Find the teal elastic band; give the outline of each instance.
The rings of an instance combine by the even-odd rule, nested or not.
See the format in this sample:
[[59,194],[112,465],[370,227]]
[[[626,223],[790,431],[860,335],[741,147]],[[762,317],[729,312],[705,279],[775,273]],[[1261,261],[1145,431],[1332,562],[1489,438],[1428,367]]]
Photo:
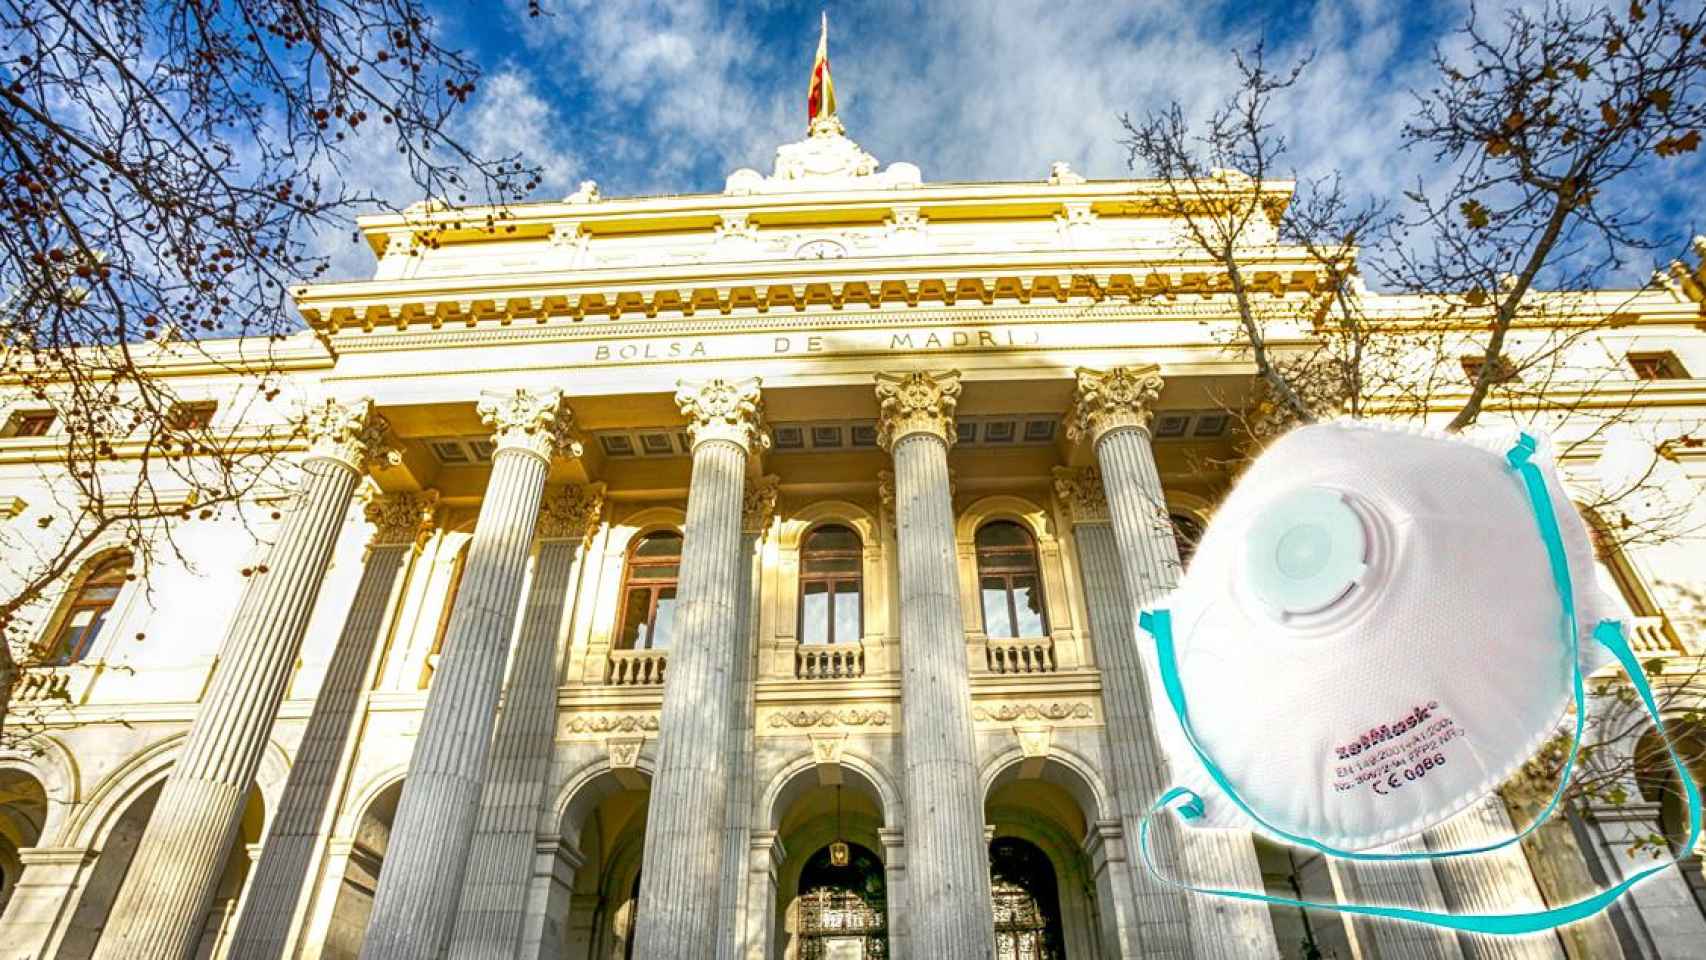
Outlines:
[[[1178,673],[1169,611],[1160,609],[1140,615],[1140,625],[1155,638],[1163,686],[1184,735],[1216,786],[1246,815],[1274,836],[1339,859],[1367,861],[1424,860],[1449,858],[1493,851],[1520,841],[1554,814],[1576,763],[1585,720],[1584,683],[1580,668],[1578,630],[1566,553],[1544,476],[1531,461],[1537,443],[1526,433],[1507,454],[1507,462],[1521,475],[1546,551],[1563,609],[1562,626],[1571,665],[1576,727],[1559,783],[1550,801],[1529,826],[1512,837],[1484,846],[1447,851],[1385,854],[1347,851],[1277,828],[1250,808],[1195,736]],[[1578,920],[1604,909],[1636,882],[1670,865],[1663,864],[1637,874],[1594,897],[1564,907],[1528,914],[1462,916],[1371,905],[1314,903],[1240,891],[1199,888],[1172,880],[1156,871],[1147,848],[1148,819],[1183,797],[1177,812],[1187,820],[1203,816],[1203,798],[1185,788],[1177,786],[1158,799],[1140,826],[1140,846],[1148,872],[1167,884],[1201,893],[1274,904],[1401,919],[1475,932],[1509,934],[1535,932]],[[1593,637],[1615,655],[1635,685],[1662,735],[1664,727],[1646,680],[1617,623],[1609,620],[1596,625]],[[1690,806],[1690,838],[1684,849],[1692,849],[1700,830],[1699,792],[1666,736],[1666,743],[1686,790]]]

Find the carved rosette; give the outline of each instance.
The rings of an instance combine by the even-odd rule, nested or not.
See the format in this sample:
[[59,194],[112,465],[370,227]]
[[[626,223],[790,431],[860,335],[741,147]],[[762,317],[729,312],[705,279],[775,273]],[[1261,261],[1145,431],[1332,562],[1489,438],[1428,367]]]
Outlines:
[[535,533],[540,540],[576,540],[584,543],[592,537],[601,521],[604,502],[602,491],[572,484],[557,488],[548,489],[542,503]]
[[368,492],[363,512],[367,521],[375,527],[371,546],[416,546],[435,529],[439,495],[436,490],[422,490],[380,494]]
[[907,436],[917,433],[930,433],[951,447],[957,440],[954,418],[961,387],[958,370],[937,373],[917,372],[901,375],[877,374],[876,392],[879,403],[878,443],[886,450],[892,451],[893,445]]
[[711,441],[725,441],[737,444],[749,455],[768,448],[770,441],[764,418],[760,382],[757,378],[737,382],[716,378],[697,384],[679,383],[675,399],[681,411],[688,419],[688,431],[694,446]]
[[372,401],[365,398],[346,405],[330,400],[308,410],[304,418],[304,430],[310,442],[308,458],[333,460],[359,473],[386,463],[391,453],[386,442],[389,425],[385,418],[374,411]]
[[572,433],[572,414],[559,391],[553,390],[536,393],[518,389],[512,392],[486,392],[478,403],[477,410],[482,420],[493,432],[492,438],[497,451],[509,449],[521,450],[548,461],[556,455],[579,457],[583,447]]
[[1087,435],[1093,444],[1110,431],[1118,428],[1133,427],[1147,431],[1155,405],[1164,384],[1157,366],[1119,367],[1103,372],[1085,369],[1078,370],[1074,403],[1066,418],[1067,436],[1074,442]]
[[1053,471],[1055,492],[1062,504],[1066,507],[1074,522],[1107,522],[1111,517],[1099,468],[1093,466],[1083,468],[1055,467]]
[[775,511],[779,489],[779,476],[767,475],[748,484],[743,494],[742,527],[743,533],[762,533],[769,525]]

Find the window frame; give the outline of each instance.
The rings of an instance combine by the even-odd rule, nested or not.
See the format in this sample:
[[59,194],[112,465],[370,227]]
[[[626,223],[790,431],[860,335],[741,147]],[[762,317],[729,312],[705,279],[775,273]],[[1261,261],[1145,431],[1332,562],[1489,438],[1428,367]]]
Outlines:
[[[648,540],[663,534],[668,535],[684,545],[684,537],[680,531],[661,527],[636,535],[625,553],[623,576],[617,597],[618,609],[616,627],[611,640],[612,650],[668,650],[670,646],[656,647],[653,643],[657,623],[656,614],[661,592],[666,589],[675,590],[679,584],[682,553],[679,549],[673,558],[652,557],[640,558],[636,553]],[[629,608],[628,597],[632,588],[645,588],[649,591],[644,637],[636,636],[634,646],[621,646],[628,624]],[[673,566],[676,572],[671,578],[636,576],[636,568]]]
[[[996,639],[1035,639],[1052,635],[1039,548],[1036,536],[1023,522],[997,516],[980,524],[973,534],[973,551],[976,568],[979,608],[985,636]],[[1028,575],[1034,583],[1034,590],[1039,600],[1037,614],[1042,631],[1034,637],[1020,633],[1014,578]],[[990,630],[986,608],[983,602],[983,580],[987,578],[1000,578],[1003,582],[1011,635],[998,635]],[[986,529],[1001,524],[1009,525],[1020,531],[1026,541],[1026,546],[985,546],[978,540]],[[986,565],[986,557],[1024,557],[1029,567],[1003,565],[992,569]]]
[[[855,527],[845,522],[829,521],[813,527],[801,538],[799,552],[799,576],[796,627],[796,637],[801,646],[842,645],[862,642],[864,631],[864,594],[863,579],[864,539]],[[828,595],[826,644],[807,643],[805,639],[805,603],[808,584],[826,583]],[[851,584],[856,592],[858,615],[858,635],[849,640],[837,639],[836,634],[835,600],[838,586]],[[818,534],[829,529],[842,529],[858,544],[850,549],[811,549],[811,540]],[[810,559],[851,559],[855,561],[853,572],[812,573],[808,568]]]
[[1691,379],[1687,370],[1673,351],[1630,351],[1625,358],[1636,379],[1644,381],[1675,380]]
[[[84,661],[107,626],[108,619],[121,597],[124,588],[130,581],[135,558],[126,550],[92,561],[72,592],[63,603],[50,635],[42,649],[49,666],[65,666]],[[70,633],[78,612],[83,610],[95,610],[88,629],[80,630],[75,650],[70,645]],[[111,588],[111,596],[95,600],[85,598],[88,591],[97,588]]]
[[[38,439],[48,436],[57,424],[58,416],[55,411],[42,409],[25,409],[15,411],[9,416],[4,428],[4,438],[9,439]],[[25,430],[26,425],[37,423],[42,425],[39,430]]]

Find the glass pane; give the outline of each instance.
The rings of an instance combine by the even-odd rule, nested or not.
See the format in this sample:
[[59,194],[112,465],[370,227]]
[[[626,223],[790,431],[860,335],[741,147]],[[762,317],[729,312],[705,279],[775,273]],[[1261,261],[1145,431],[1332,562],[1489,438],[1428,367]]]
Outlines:
[[632,554],[636,557],[679,557],[681,553],[682,538],[679,533],[663,531],[646,535],[635,548]]
[[1023,528],[1011,521],[997,521],[983,525],[976,534],[976,544],[980,547],[1031,547],[1031,538]]
[[857,642],[861,636],[861,595],[858,585],[854,583],[842,583],[837,585],[834,597],[834,642],[846,644]]
[[829,599],[828,584],[821,582],[808,582],[803,584],[801,602],[800,642],[804,644],[823,644],[829,642]]
[[1005,581],[998,577],[983,577],[980,581],[980,589],[986,636],[999,639],[1015,637],[1007,605],[1007,593]]
[[861,549],[861,542],[856,533],[847,527],[838,525],[828,525],[814,529],[808,537],[803,549],[808,552],[819,550],[842,551],[856,551]]
[[1018,620],[1016,637],[1040,637],[1046,635],[1042,592],[1039,584],[1034,576],[1017,576],[1012,579],[1015,607]]
[[676,592],[674,587],[667,587],[659,590],[654,623],[651,638],[650,647],[654,649],[663,649],[669,647],[672,639],[672,626]]
[[120,587],[116,585],[86,584],[79,597],[79,603],[100,602],[112,603],[117,597]]
[[650,610],[650,591],[645,588],[629,588],[623,610],[621,631],[615,642],[616,649],[636,649],[639,645],[639,641],[646,635],[647,621]]
[[804,565],[804,571],[810,573],[859,574],[862,563],[860,556],[827,557],[823,556],[807,556]]
[[633,580],[655,581],[660,580],[675,581],[679,576],[679,565],[674,563],[635,563],[632,568],[630,576]]

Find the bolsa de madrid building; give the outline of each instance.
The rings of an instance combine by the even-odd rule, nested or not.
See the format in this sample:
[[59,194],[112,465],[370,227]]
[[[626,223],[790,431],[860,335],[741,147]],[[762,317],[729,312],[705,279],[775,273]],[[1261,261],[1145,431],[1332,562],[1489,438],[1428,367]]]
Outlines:
[[[511,230],[484,231],[478,215],[430,204],[360,222],[378,262],[371,278],[294,290],[307,329],[278,348],[289,375],[272,404],[237,403],[250,383],[164,352],[151,362],[213,415],[307,424],[285,447],[297,473],[289,497],[259,507],[257,540],[236,524],[185,526],[187,566],[166,558],[136,581],[123,543],[100,543],[39,626],[61,663],[30,671],[17,697],[44,717],[30,742],[0,758],[0,960],[154,957],[814,960],[1178,958],[1673,958],[1706,954],[1706,882],[1696,853],[1596,918],[1548,935],[1498,942],[1310,912],[1192,898],[1151,881],[1137,857],[1137,819],[1170,782],[1153,737],[1132,612],[1171,585],[1253,438],[1240,425],[1257,386],[1219,270],[1181,246],[1152,181],[1086,180],[1061,163],[1031,182],[929,183],[911,163],[879,164],[828,113],[766,173],[739,170],[719,194],[606,198],[589,182],[567,200],[512,207]],[[1677,812],[1658,779],[1632,776],[1624,803],[1593,805],[1488,858],[1376,868],[1326,861],[1240,833],[1159,837],[1163,868],[1190,881],[1332,901],[1386,901],[1470,912],[1529,909],[1571,901],[1641,866],[1635,839],[1677,837]],[[1682,437],[1706,412],[1706,327],[1700,274],[1685,267],[1648,289],[1577,296],[1577,309],[1615,318],[1574,343],[1581,404],[1628,404],[1635,429]],[[1698,662],[1706,547],[1684,538],[1602,555],[1602,573],[1639,623],[1637,645],[1684,689],[1672,709],[1686,737]],[[52,428],[0,438],[0,518],[53,501]],[[1425,839],[1442,848],[1510,834],[1548,791],[1516,783]],[[1319,294],[1308,258],[1268,238],[1255,278],[1262,299],[1295,305]],[[1570,478],[1590,485],[1606,443],[1564,414]],[[1424,299],[1361,292],[1369,315],[1400,321],[1426,315]],[[1662,467],[1699,490],[1706,450],[1677,442]],[[1305,349],[1319,332],[1304,321],[1269,329],[1275,349]],[[1264,190],[1283,205],[1291,188],[1228,177],[1225,190]],[[1439,393],[1447,416],[1469,388],[1462,378]],[[28,398],[5,396],[10,425],[29,417]],[[1606,753],[1642,751],[1641,730]]]

